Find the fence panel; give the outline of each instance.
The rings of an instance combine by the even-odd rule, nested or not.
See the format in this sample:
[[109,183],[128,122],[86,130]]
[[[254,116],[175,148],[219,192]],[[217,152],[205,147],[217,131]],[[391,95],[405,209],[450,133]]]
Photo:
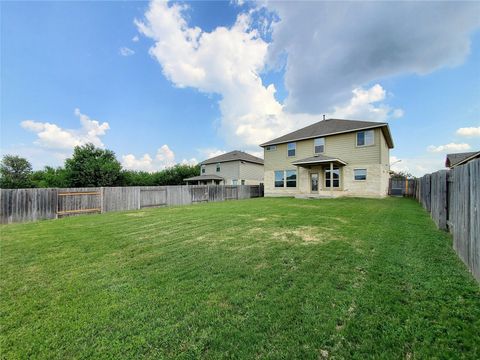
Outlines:
[[206,185],[195,185],[197,186],[193,186],[189,187],[190,193],[191,193],[192,203],[204,202],[208,202],[209,200],[209,193],[208,186]]
[[447,208],[448,204],[448,197],[447,188],[448,172],[447,170],[443,170],[432,174],[430,178],[431,180],[430,205],[431,203],[431,215],[438,228],[443,230],[447,230],[447,216],[448,212]]
[[66,188],[58,189],[58,194],[57,215],[62,217],[78,215],[84,213],[90,213],[101,212],[101,188],[97,187],[93,188],[88,186],[87,188]]
[[140,209],[145,207],[179,205],[185,205],[202,202],[232,200],[263,196],[263,187],[252,185],[199,185],[197,186],[166,186],[132,187],[76,188],[52,189],[0,189],[0,223],[9,223],[31,221],[90,213]]
[[470,247],[469,253],[470,255],[468,263],[475,277],[480,281],[480,159],[469,163],[470,183],[470,237],[469,241]]
[[57,189],[0,189],[0,223],[4,224],[11,223],[33,221],[56,218],[57,206]]
[[149,187],[139,187],[140,195],[139,193],[140,199],[140,208],[150,207],[167,206],[167,187],[161,186],[153,186]]
[[139,187],[103,187],[103,212],[116,211],[129,210],[140,209],[140,194]]

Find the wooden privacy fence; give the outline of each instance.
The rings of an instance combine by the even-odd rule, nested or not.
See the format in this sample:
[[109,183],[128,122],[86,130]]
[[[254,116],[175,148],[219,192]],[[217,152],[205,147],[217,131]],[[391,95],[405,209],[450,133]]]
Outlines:
[[470,269],[478,281],[480,281],[480,159],[475,159],[464,165],[458,166],[450,170],[442,170],[414,180],[413,192],[404,192],[403,195],[415,197],[431,215],[438,228],[448,231],[453,234],[453,247],[458,255]]
[[194,203],[244,199],[258,197],[263,197],[263,185],[197,185],[193,186],[157,186],[135,187],[107,187],[85,188],[64,188],[58,189],[54,188],[36,189],[0,189],[0,224],[33,221],[44,219],[54,219],[60,217],[92,213],[101,213],[113,211],[130,210],[152,207],[195,204]]

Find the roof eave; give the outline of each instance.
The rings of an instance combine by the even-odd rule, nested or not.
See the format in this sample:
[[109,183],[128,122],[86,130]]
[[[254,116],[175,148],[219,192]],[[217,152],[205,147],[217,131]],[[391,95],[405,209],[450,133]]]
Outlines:
[[374,125],[366,127],[358,128],[355,129],[336,132],[331,132],[333,133],[315,135],[307,137],[299,138],[292,139],[284,141],[276,141],[275,139],[265,143],[259,145],[260,147],[264,147],[273,145],[277,145],[287,143],[317,138],[318,137],[323,137],[341,134],[356,132],[361,130],[365,130],[377,128],[382,128],[386,127],[388,132],[388,136],[389,137],[385,136],[389,148],[393,148],[394,146],[389,127],[387,123],[379,123],[378,125]]

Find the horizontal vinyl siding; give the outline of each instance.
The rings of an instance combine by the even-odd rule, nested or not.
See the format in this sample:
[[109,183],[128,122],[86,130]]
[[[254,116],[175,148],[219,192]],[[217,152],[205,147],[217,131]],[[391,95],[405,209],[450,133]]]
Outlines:
[[264,172],[264,167],[263,165],[246,162],[240,164],[240,168],[239,179],[242,180],[250,180],[250,181],[254,180],[259,182],[263,182]]
[[370,146],[360,147],[356,147],[356,132],[352,133],[342,134],[330,136],[325,138],[325,151],[324,155],[341,159],[350,164],[380,164],[381,160],[380,156],[381,148],[380,144],[383,137],[380,129],[374,129],[374,145]]
[[[382,134],[380,129],[374,129],[374,145],[363,147],[356,147],[356,132],[352,133],[334,135],[325,137],[325,151],[322,155],[338,158],[352,164],[379,164],[386,158],[388,158],[388,148]],[[314,154],[314,138],[297,142],[296,157],[287,157],[287,144],[280,144],[275,151],[264,151],[265,165],[265,170],[282,170],[295,169],[295,165],[290,164],[294,161],[313,156]],[[384,149],[380,144],[385,144]]]
[[220,163],[220,172],[216,172],[216,164],[211,164],[205,165],[205,175],[217,175],[223,177],[227,182],[225,183],[229,186],[231,179],[239,179],[240,172],[239,169],[240,165],[240,161],[233,161],[231,162],[224,162]]

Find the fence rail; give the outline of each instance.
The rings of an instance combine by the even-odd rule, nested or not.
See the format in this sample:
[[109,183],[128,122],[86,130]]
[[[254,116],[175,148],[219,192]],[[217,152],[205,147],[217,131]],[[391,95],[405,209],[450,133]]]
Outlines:
[[[451,170],[444,170],[429,174],[417,179],[390,179],[390,195],[401,195],[414,197],[431,215],[438,228],[448,231],[453,234],[453,246],[455,251],[472,272],[476,279],[480,282],[480,158],[463,165],[456,167]],[[404,189],[401,193],[392,189]],[[405,186],[409,181],[413,186]]]
[[196,185],[192,186],[161,186],[74,188],[16,189],[0,189],[0,224],[32,221],[84,214],[138,209],[152,207],[183,205],[205,202],[245,199],[263,196],[263,185]]

